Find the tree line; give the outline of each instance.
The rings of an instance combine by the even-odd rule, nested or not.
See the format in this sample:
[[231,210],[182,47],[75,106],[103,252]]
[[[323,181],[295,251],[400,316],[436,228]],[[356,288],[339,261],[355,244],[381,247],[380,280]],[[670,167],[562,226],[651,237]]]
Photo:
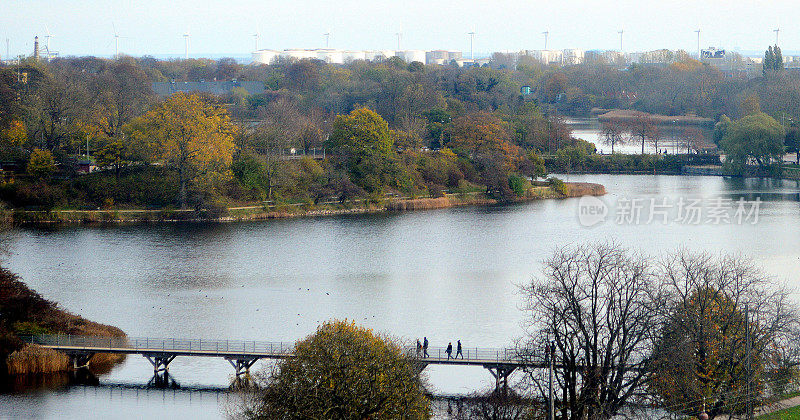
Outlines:
[[[406,63],[399,59],[331,65],[317,60],[281,61],[272,65],[242,65],[230,59],[158,60],[149,57],[108,60],[91,57],[61,58],[46,62],[29,59],[0,69],[0,160],[44,182],[19,182],[0,191],[1,198],[16,207],[34,207],[201,206],[258,200],[311,201],[396,194],[414,196],[484,189],[509,198],[521,178],[534,178],[545,173],[540,156],[561,154],[562,160],[594,154],[593,146],[574,140],[561,115],[586,115],[593,107],[618,108],[669,115],[695,114],[720,121],[725,129],[727,116],[738,119],[751,115],[754,105],[786,127],[786,150],[797,150],[795,120],[800,114],[794,96],[800,95],[800,79],[793,73],[774,69],[755,79],[728,74],[686,57],[664,66],[594,63],[561,67],[542,65],[525,56],[516,60],[498,53],[487,66],[470,68]],[[215,115],[229,139],[225,140],[224,155],[198,167],[181,169],[167,153],[171,145],[153,132],[157,125],[146,123],[172,101],[153,94],[152,82],[244,80],[264,82],[267,91],[252,96],[239,86],[223,96],[200,94],[190,103]],[[373,155],[362,163],[302,159],[290,162],[280,157],[293,149],[300,154],[329,147],[341,153],[341,143],[331,143],[336,119],[360,109],[373,110],[386,124],[392,150],[379,165]],[[777,150],[770,141],[765,147],[726,150],[741,162],[763,164],[776,161]],[[644,150],[646,142],[658,149],[659,133],[647,124],[635,124],[627,129]],[[87,157],[114,176],[75,177],[73,168]],[[620,127],[607,126],[604,137],[612,149],[622,140]],[[692,150],[696,137],[687,132],[686,151]],[[194,120],[195,129],[211,129],[205,120]],[[531,94],[520,92],[522,86],[531,86]]]

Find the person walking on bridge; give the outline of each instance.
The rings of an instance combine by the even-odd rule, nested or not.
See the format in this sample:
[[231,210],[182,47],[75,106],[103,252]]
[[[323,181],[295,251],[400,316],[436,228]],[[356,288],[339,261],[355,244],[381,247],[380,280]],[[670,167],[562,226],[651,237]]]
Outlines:
[[460,340],[457,340],[457,350],[455,358],[457,359],[460,354],[461,357],[463,361],[464,358],[462,350],[462,345]]
[[451,358],[453,349],[452,344],[450,341],[446,349],[447,356],[447,360],[450,360]]
[[423,346],[422,345],[423,353],[423,357],[425,358],[429,357],[428,352],[429,343],[427,337],[424,337]]
[[421,344],[419,339],[417,339],[416,342],[416,357],[419,357],[421,353],[422,348],[422,344]]

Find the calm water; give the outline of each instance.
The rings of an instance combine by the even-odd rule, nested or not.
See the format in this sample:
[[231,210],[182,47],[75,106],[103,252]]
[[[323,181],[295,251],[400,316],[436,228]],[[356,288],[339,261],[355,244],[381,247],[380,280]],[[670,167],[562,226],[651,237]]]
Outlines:
[[[611,206],[610,220],[590,228],[580,226],[577,216],[578,199],[534,202],[505,206],[463,208],[390,214],[225,224],[145,225],[117,227],[70,227],[51,230],[17,229],[9,238],[13,253],[5,263],[44,296],[85,317],[118,326],[133,336],[165,336],[290,341],[306,337],[323,320],[343,317],[402,338],[428,337],[434,347],[460,338],[465,346],[505,346],[523,335],[518,286],[538,273],[541,259],[558,246],[610,239],[653,255],[678,248],[739,253],[753,257],[766,272],[792,287],[800,286],[800,188],[797,182],[700,177],[595,175],[563,177],[569,180],[585,180],[603,183],[610,193],[602,199]],[[116,388],[107,384],[145,385],[153,369],[144,358],[134,356],[100,379],[101,388],[72,387],[0,395],[0,418],[7,417],[222,417],[226,406],[217,395],[166,391],[132,391],[130,387]],[[619,199],[656,198],[673,201],[680,197],[762,199],[757,224],[614,223],[615,204]],[[169,369],[181,386],[225,387],[233,369],[222,359],[177,358]],[[466,393],[489,387],[492,376],[480,368],[429,368],[430,383],[441,393]]]
[[[611,153],[611,146],[604,144],[605,139],[602,133],[601,124],[596,117],[592,118],[578,118],[572,117],[564,120],[572,131],[573,137],[582,139],[595,144],[598,153]],[[657,126],[663,138],[659,142],[659,149],[666,150],[668,154],[685,153],[685,147],[679,146],[686,141],[683,140],[685,127],[675,126]],[[615,153],[632,154],[641,154],[641,141],[637,139],[629,140],[626,133],[623,144],[616,144],[614,148]],[[710,127],[693,127],[694,132],[702,137],[699,140],[701,144],[713,145],[712,135],[713,131]],[[645,153],[655,153],[656,151],[652,144],[645,142]]]

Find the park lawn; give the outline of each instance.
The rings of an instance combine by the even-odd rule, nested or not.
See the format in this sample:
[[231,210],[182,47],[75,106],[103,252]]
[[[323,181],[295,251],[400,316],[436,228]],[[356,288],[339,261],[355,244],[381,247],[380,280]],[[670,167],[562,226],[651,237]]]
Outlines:
[[761,416],[756,419],[760,420],[791,420],[800,419],[800,406],[794,407]]

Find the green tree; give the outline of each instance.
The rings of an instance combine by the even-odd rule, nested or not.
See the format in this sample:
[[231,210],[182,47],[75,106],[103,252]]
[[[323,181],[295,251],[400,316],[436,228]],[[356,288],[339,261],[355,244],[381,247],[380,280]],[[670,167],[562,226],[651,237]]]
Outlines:
[[377,335],[370,330],[346,321],[331,321],[320,326],[315,334],[297,343],[294,350],[294,357],[278,362],[272,372],[263,378],[264,384],[263,393],[255,405],[247,408],[244,413],[247,418],[316,419],[425,419],[430,417],[430,406],[412,359],[405,355],[402,348],[391,340]]
[[179,203],[182,209],[187,207],[187,191],[191,183],[201,184],[205,187],[217,185],[229,176],[234,146],[234,137],[237,133],[237,129],[231,122],[224,108],[210,103],[193,94],[176,93],[141,117],[131,122],[129,131],[133,140],[143,146],[151,160],[162,162],[177,171],[179,186]]
[[28,173],[37,178],[44,179],[48,178],[56,171],[56,164],[52,153],[48,150],[34,149],[30,156],[27,167]]
[[750,115],[757,114],[761,112],[760,102],[757,95],[751,93],[748,97],[744,99],[740,105],[741,115],[744,116]]
[[769,46],[765,53],[764,58],[762,62],[762,71],[765,76],[783,71],[784,69],[784,64],[781,49],[777,45],[773,46]]
[[386,121],[379,115],[373,111],[366,108],[359,108],[346,115],[338,115],[333,124],[331,134],[327,142],[327,146],[336,157],[337,164],[346,168],[353,183],[370,193],[377,193],[393,182],[392,175],[396,159],[391,132]]
[[746,166],[752,162],[754,162],[761,167],[766,167],[775,161],[779,161],[783,152],[783,145],[785,137],[784,127],[773,118],[763,113],[759,113],[746,116],[730,124],[727,129],[725,134],[719,143],[726,156],[726,164],[733,173],[743,174]]
[[121,140],[111,138],[107,138],[100,148],[95,151],[94,157],[99,168],[110,168],[114,170],[115,177],[119,179],[121,169],[130,164],[133,160],[130,149],[126,143]]
[[796,154],[796,163],[800,165],[800,127],[792,126],[786,131],[785,146],[786,152]]
[[713,131],[713,141],[715,145],[719,145],[726,132],[728,127],[733,121],[726,115],[724,114],[720,116],[719,121],[715,125]]

